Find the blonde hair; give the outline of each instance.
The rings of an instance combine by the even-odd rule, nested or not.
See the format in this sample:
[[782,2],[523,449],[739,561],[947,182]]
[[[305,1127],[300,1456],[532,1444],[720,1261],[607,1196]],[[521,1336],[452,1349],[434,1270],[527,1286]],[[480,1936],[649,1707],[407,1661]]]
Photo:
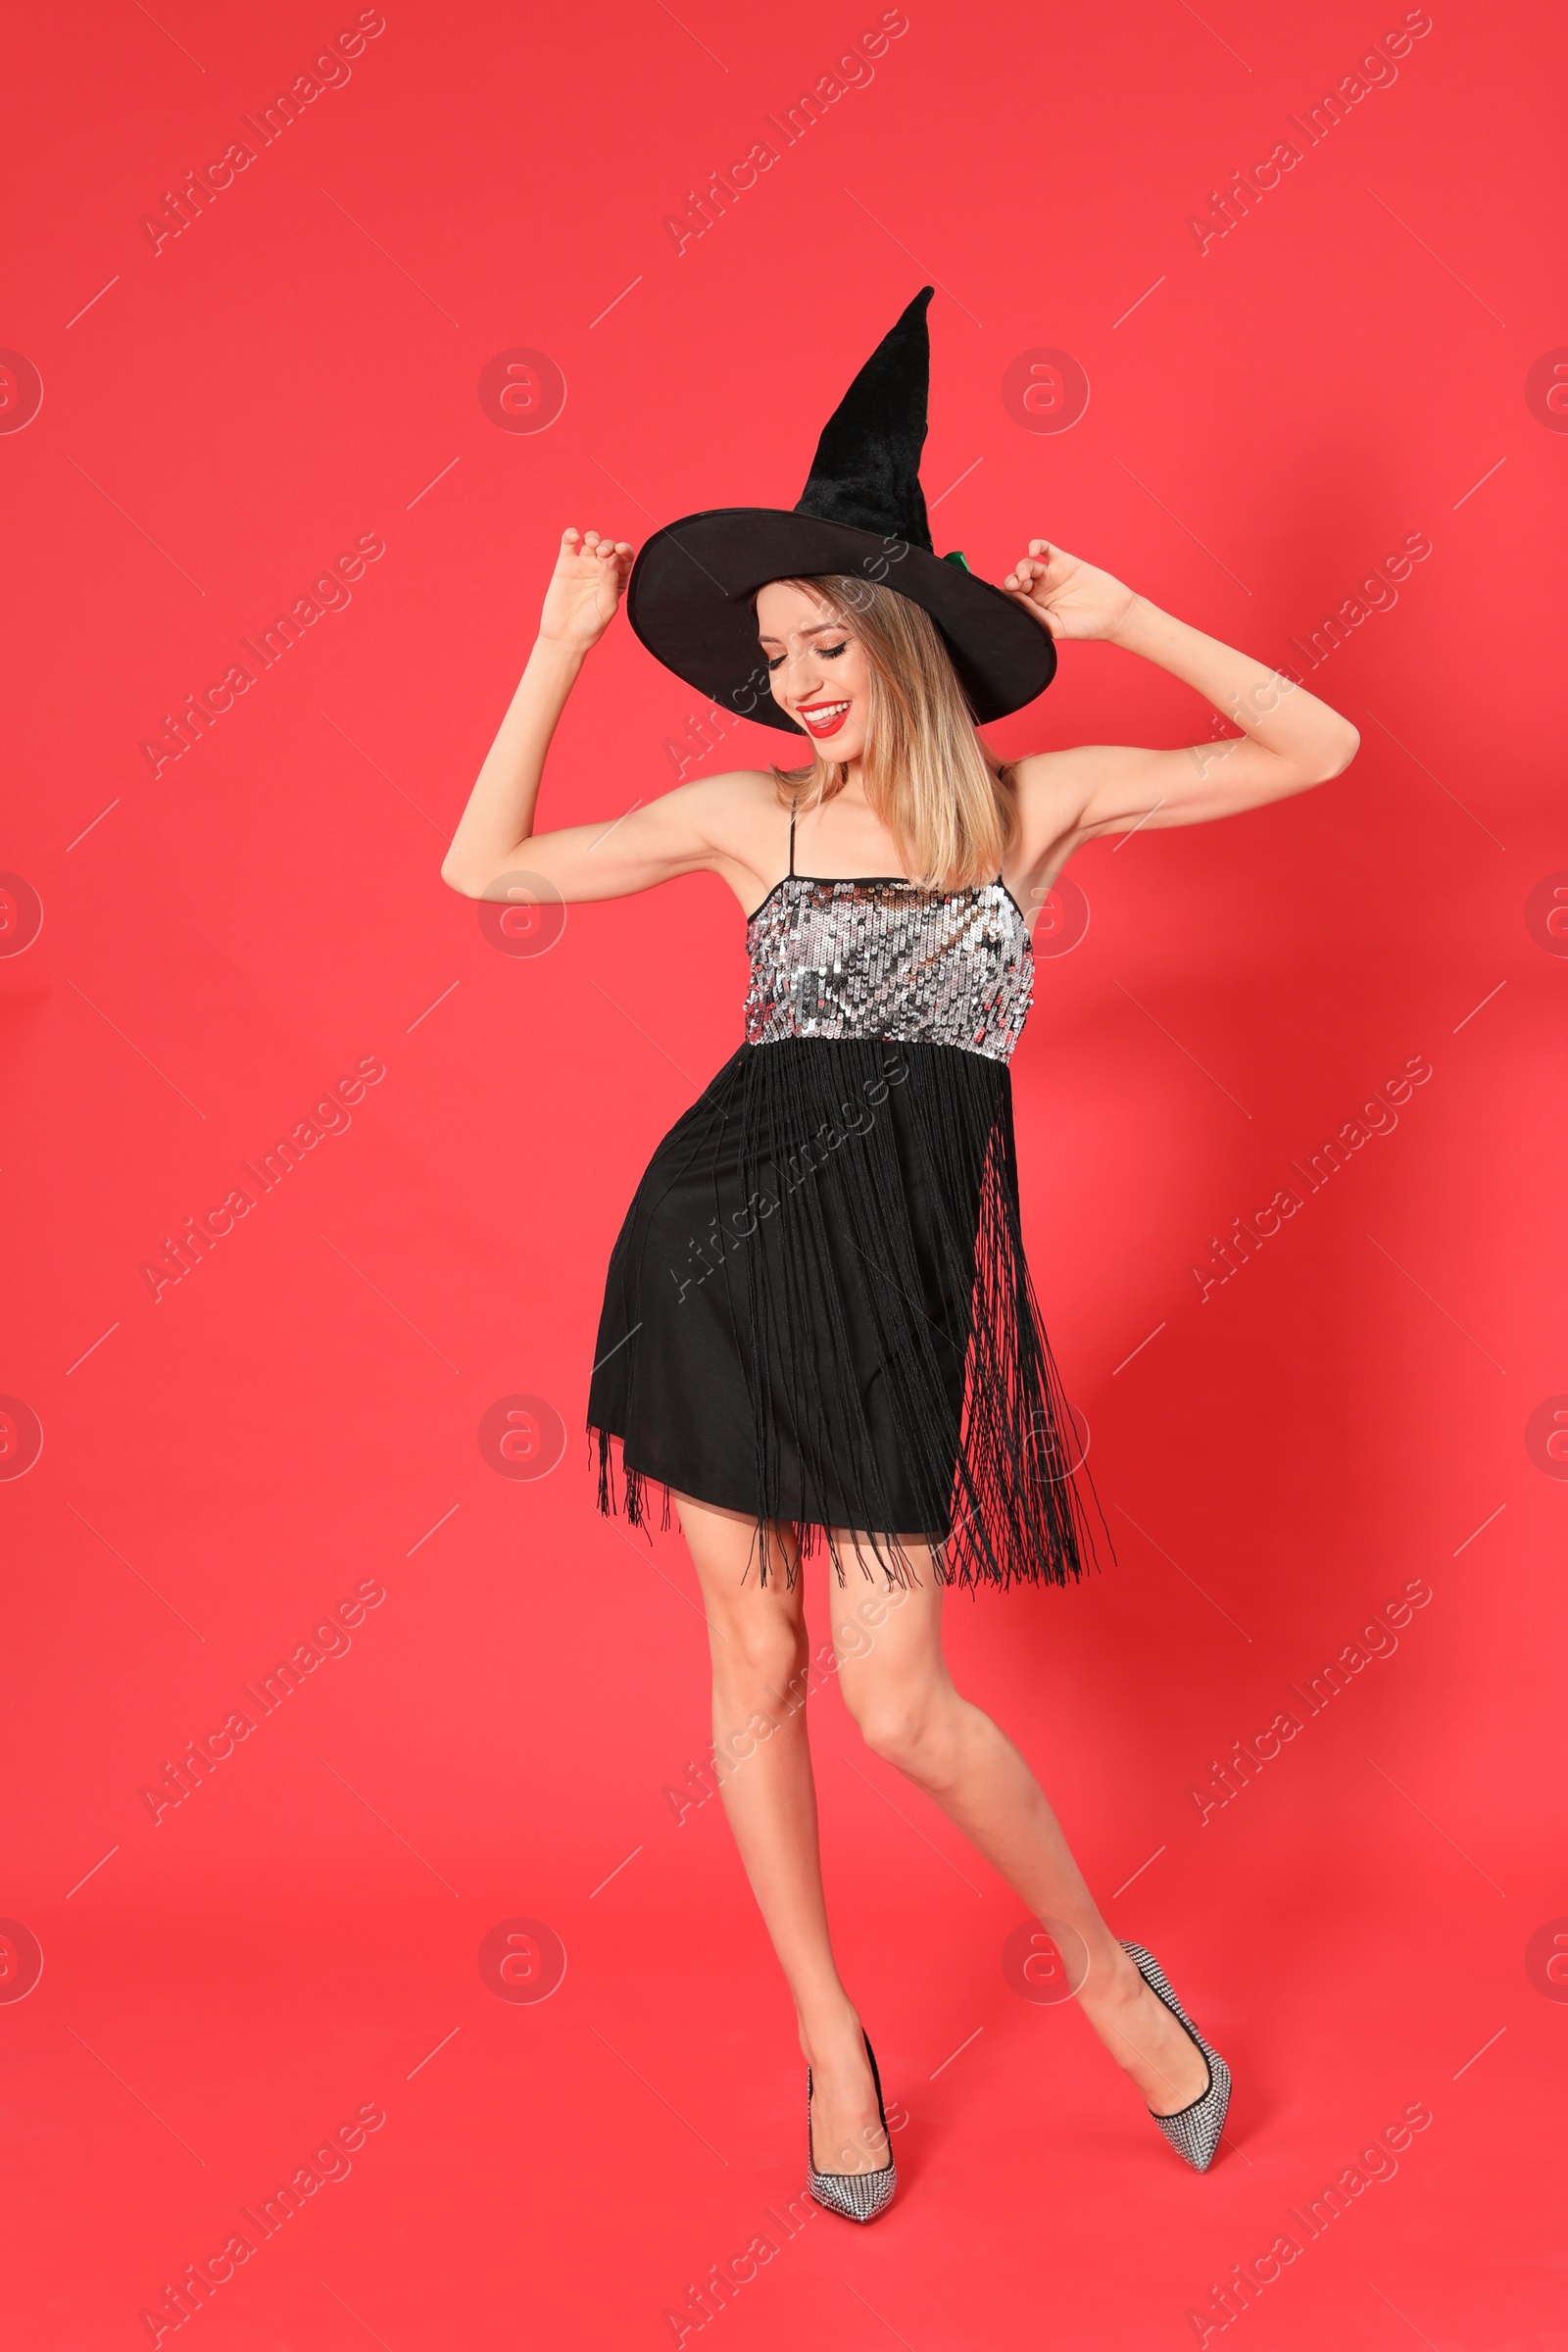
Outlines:
[[[830,574],[782,581],[829,604],[851,623],[865,652],[869,676],[869,707],[862,773],[867,802],[900,846],[909,878],[925,888],[959,888],[997,879],[1019,829],[1010,770],[985,747],[943,639],[925,609],[894,589],[852,575]],[[795,810],[825,803],[846,786],[849,766],[814,752],[809,764],[794,770],[771,767],[783,802]]]

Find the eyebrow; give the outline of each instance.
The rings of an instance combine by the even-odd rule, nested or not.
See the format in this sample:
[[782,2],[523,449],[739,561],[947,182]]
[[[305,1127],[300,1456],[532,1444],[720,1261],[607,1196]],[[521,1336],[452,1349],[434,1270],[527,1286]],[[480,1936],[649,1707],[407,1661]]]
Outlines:
[[[806,637],[824,632],[830,632],[849,627],[843,618],[820,621],[809,625],[798,633]],[[760,644],[780,644],[783,640],[762,631],[760,635]]]

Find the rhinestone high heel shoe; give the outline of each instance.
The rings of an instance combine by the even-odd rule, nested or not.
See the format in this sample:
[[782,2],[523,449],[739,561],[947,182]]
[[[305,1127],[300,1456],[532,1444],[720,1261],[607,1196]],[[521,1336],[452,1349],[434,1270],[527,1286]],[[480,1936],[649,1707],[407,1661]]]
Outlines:
[[884,2211],[893,2198],[896,2184],[896,2169],[888,2136],[886,2116],[876,2061],[868,2037],[861,2030],[876,2091],[883,2133],[890,2151],[886,2165],[874,2171],[847,2174],[819,2172],[815,2166],[811,2135],[811,2072],[808,2069],[808,2192],[821,2206],[857,2223],[869,2223]]
[[1223,2058],[1196,2032],[1153,1956],[1135,1942],[1123,1941],[1122,1945],[1150,1988],[1177,2020],[1207,2063],[1209,2081],[1203,2093],[1186,2107],[1170,2115],[1152,2114],[1161,2132],[1187,2163],[1200,2172],[1205,2172],[1211,2164],[1223,2131],[1232,2087],[1231,2072]]

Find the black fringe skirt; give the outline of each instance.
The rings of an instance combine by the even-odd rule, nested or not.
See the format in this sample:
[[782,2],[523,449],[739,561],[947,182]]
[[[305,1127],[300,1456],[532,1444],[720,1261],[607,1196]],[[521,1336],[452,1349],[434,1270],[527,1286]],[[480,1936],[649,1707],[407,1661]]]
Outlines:
[[825,1539],[842,1585],[845,1549],[897,1584],[915,1579],[907,1544],[931,1545],[940,1581],[969,1586],[1068,1582],[1095,1556],[1082,1484],[1105,1532],[1040,1319],[1021,1237],[1009,1070],[1000,1060],[946,1045],[867,1040],[792,1039],[741,1048],[656,1150],[612,1251],[590,1389],[588,1426],[598,1456],[599,1508],[643,1526],[654,1492],[667,1526],[671,1492],[791,1529],[803,1555]]

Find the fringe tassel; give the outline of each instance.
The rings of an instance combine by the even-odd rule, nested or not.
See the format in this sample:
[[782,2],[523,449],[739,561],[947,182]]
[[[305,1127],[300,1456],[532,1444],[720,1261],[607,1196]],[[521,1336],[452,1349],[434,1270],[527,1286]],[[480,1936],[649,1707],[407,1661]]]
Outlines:
[[672,1524],[671,1490],[666,1483],[650,1478],[622,1461],[620,1467],[621,1498],[617,1504],[614,1489],[614,1461],[612,1451],[612,1434],[605,1429],[589,1427],[589,1446],[597,1451],[597,1507],[604,1516],[623,1515],[629,1527],[646,1532],[648,1525],[648,1499],[650,1492],[662,1496],[659,1524],[662,1533],[670,1531]]
[[[722,1167],[714,1188],[731,1322],[751,1408],[760,1582],[768,1576],[767,1527],[788,1530],[786,1579],[825,1542],[841,1587],[848,1549],[869,1580],[877,1562],[889,1586],[919,1582],[906,1542],[930,1543],[940,1582],[969,1587],[1071,1582],[1097,1557],[1080,1478],[1115,1557],[1045,1334],[1022,1242],[1009,1072],[1001,1061],[952,1047],[870,1040],[793,1039],[740,1050],[703,1097],[701,1134]],[[622,1508],[629,1527],[647,1527],[651,1488],[662,1492],[662,1528],[670,1526],[670,1483],[621,1463]],[[596,1426],[599,1509],[616,1509],[609,1416]],[[639,1318],[666,1304],[640,1292],[640,1275],[618,1378],[634,1386]],[[638,1266],[654,1255],[643,1236]]]

